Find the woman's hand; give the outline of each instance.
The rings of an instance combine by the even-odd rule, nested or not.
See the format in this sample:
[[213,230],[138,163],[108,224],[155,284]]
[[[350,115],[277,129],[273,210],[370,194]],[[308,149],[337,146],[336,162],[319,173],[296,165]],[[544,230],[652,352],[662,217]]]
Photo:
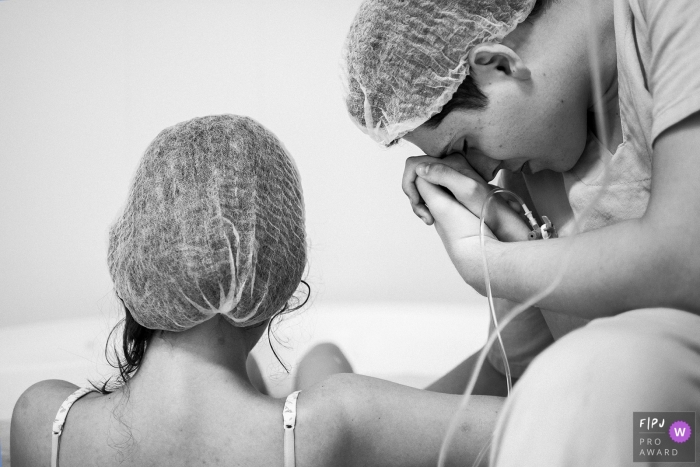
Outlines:
[[[463,236],[469,231],[478,236],[478,223],[484,203],[491,192],[497,188],[486,183],[481,177],[468,163],[464,157],[458,154],[452,154],[440,160],[425,155],[407,160],[403,183],[404,192],[409,196],[414,212],[429,225],[438,219],[441,226],[438,230],[452,236],[445,229],[451,226],[448,230],[455,228],[458,235]],[[528,239],[529,228],[521,215],[513,207],[520,208],[516,203],[508,203],[499,194],[490,199],[486,212],[485,222],[498,240],[505,241],[523,241]],[[476,230],[470,230],[471,220],[466,222],[468,215],[450,204],[447,198],[451,198],[452,203],[458,201],[476,220]],[[418,189],[418,180],[423,180],[434,186],[444,187],[452,196],[441,190],[433,190],[423,184]],[[454,223],[467,222],[459,229]],[[430,204],[436,204],[440,211],[435,211],[435,207]],[[432,197],[431,203],[426,197]],[[449,220],[447,216],[456,216]]]
[[[441,186],[432,184],[422,177],[418,177],[415,181],[416,190],[421,198],[425,203],[424,207],[432,213],[436,230],[440,237],[451,261],[461,276],[467,283],[481,294],[485,294],[483,272],[480,260],[481,251],[479,238],[480,228],[480,219],[462,204],[449,192]],[[494,241],[495,236],[489,228],[485,226],[484,234],[488,240]]]
[[[427,208],[434,218],[435,226],[446,247],[462,239],[479,236],[480,224],[480,219],[456,199],[450,192],[438,185],[432,184],[422,177],[418,177],[415,182],[416,188]],[[484,234],[492,238],[497,238],[486,225]]]
[[477,182],[481,185],[487,185],[483,179],[468,163],[464,157],[459,154],[452,154],[442,158],[437,158],[425,155],[421,156],[409,157],[406,161],[402,182],[402,189],[409,199],[414,213],[424,221],[428,225],[433,224],[434,218],[425,204],[416,186],[416,180],[419,176],[415,170],[419,167],[428,164],[440,164],[451,168],[455,171]]

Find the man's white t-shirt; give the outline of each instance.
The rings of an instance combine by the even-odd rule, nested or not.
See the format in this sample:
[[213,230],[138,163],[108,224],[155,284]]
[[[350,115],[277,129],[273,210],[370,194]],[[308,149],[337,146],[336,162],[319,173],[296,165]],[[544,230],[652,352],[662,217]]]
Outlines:
[[[584,152],[574,167],[561,175],[562,180],[551,183],[539,183],[547,176],[525,176],[528,188],[538,210],[554,219],[561,236],[572,235],[576,219],[579,231],[589,231],[625,220],[640,218],[645,212],[650,198],[654,141],[665,130],[700,110],[700,0],[614,0],[614,19],[618,73],[618,94],[623,141],[612,155],[591,133]],[[537,352],[532,352],[538,341],[544,349],[552,340],[547,331],[556,339],[589,321],[553,311],[542,310],[544,321],[531,318],[513,322],[505,344],[510,360],[516,367],[524,369]],[[502,366],[499,352],[492,350],[488,358],[497,368]]]

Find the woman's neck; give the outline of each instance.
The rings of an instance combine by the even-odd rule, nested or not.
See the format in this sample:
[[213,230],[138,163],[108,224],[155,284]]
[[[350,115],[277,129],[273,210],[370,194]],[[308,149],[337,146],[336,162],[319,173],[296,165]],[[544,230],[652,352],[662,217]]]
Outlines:
[[265,328],[264,324],[254,329],[245,329],[234,327],[219,315],[186,331],[178,332],[157,331],[149,342],[141,366],[129,383],[130,392],[145,390],[150,393],[159,394],[182,390],[190,394],[194,391],[214,386],[249,391],[254,391],[247,374],[246,367],[247,356]]

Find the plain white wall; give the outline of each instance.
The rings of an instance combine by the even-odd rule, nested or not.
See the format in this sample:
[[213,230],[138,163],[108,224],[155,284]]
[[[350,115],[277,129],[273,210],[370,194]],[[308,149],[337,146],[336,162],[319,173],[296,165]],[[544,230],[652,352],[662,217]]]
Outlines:
[[125,200],[130,180],[143,150],[161,129],[180,121],[210,114],[233,113],[251,116],[275,132],[293,154],[301,172],[305,194],[310,245],[310,280],[316,302],[387,301],[446,301],[485,306],[485,301],[462,282],[448,259],[433,228],[426,227],[412,213],[399,185],[405,157],[420,153],[411,144],[389,150],[379,148],[350,122],[342,103],[338,64],[342,42],[360,1],[284,0],[1,0],[0,5],[0,300],[0,325],[90,315],[113,303],[106,261],[107,229]]

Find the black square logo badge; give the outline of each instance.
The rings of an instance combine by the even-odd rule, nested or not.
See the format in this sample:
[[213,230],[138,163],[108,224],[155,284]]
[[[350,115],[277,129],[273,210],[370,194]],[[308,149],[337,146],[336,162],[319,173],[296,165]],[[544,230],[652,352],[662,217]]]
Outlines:
[[695,412],[633,412],[633,462],[695,462],[696,429]]

